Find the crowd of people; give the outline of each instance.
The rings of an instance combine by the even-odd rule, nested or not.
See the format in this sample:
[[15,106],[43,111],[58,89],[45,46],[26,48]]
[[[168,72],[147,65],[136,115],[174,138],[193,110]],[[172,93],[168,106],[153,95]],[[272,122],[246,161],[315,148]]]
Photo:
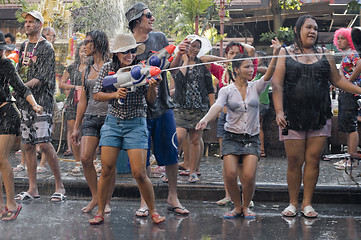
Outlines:
[[[148,80],[148,84],[129,88],[120,87],[113,92],[105,88],[103,82],[109,73],[127,73],[131,66],[148,59],[151,55],[169,45],[167,38],[162,32],[152,32],[155,19],[149,8],[143,3],[139,2],[130,7],[125,14],[131,34],[117,34],[110,45],[107,35],[101,30],[87,31],[85,40],[76,46],[75,61],[66,68],[59,83],[59,88],[68,91],[66,110],[68,155],[73,153],[77,164],[72,171],[76,173],[83,171],[92,195],[91,201],[80,211],[87,213],[97,207],[96,216],[88,222],[93,225],[103,224],[105,215],[111,211],[110,202],[116,179],[116,164],[120,150],[126,150],[132,174],[138,185],[141,197],[139,209],[134,214],[139,217],[150,217],[154,223],[161,223],[166,219],[157,212],[153,187],[147,173],[151,152],[159,166],[165,166],[164,181],[168,183],[167,211],[186,216],[190,212],[180,203],[177,193],[177,178],[180,170],[189,177],[188,182],[194,183],[200,180],[200,161],[203,155],[202,133],[212,121],[218,119],[217,135],[219,139],[225,189],[225,197],[216,203],[223,206],[233,201],[234,209],[224,214],[224,219],[243,218],[255,218],[256,213],[252,211],[257,166],[261,157],[266,157],[265,146],[262,128],[264,117],[269,107],[269,88],[272,82],[273,100],[279,132],[279,139],[284,142],[288,162],[287,181],[289,192],[289,206],[280,213],[286,217],[295,217],[299,210],[306,217],[313,218],[319,215],[312,206],[312,198],[319,174],[319,162],[327,139],[331,134],[331,119],[330,84],[342,90],[339,99],[339,130],[348,133],[348,150],[351,155],[357,154],[358,139],[357,130],[358,107],[356,94],[361,94],[360,82],[361,60],[352,43],[350,29],[340,29],[335,34],[335,44],[344,55],[339,72],[336,67],[335,61],[326,48],[317,46],[318,26],[314,16],[304,15],[298,19],[294,28],[295,43],[283,48],[278,39],[272,40],[273,56],[269,64],[263,58],[266,54],[247,44],[231,42],[225,49],[225,58],[199,54],[206,47],[202,37],[187,38],[180,43],[170,66],[171,74],[167,76],[166,71]],[[0,219],[5,220],[15,220],[21,210],[21,205],[15,202],[40,199],[36,176],[47,161],[54,176],[55,190],[50,201],[59,202],[66,200],[66,191],[62,181],[56,152],[51,142],[53,118],[55,79],[55,54],[54,50],[55,30],[49,27],[42,30],[45,21],[37,10],[23,13],[25,31],[28,38],[19,48],[18,59],[10,54],[16,53],[14,38],[0,32],[0,140],[10,144],[0,146],[0,170],[7,197],[6,205],[0,190]],[[19,133],[22,140],[22,162],[13,170],[22,172],[26,165],[29,182],[29,189],[14,196],[14,175],[8,159],[12,144]],[[99,146],[102,171],[99,178],[94,164]],[[298,195],[302,180],[304,188],[302,203],[299,208]],[[178,152],[181,147],[184,153],[184,163],[178,164]],[[169,76],[174,83],[174,95],[170,95]],[[37,166],[37,146],[43,158]],[[336,164],[347,166],[348,162],[340,162]],[[238,183],[238,178],[242,186],[242,195]],[[224,61],[223,66],[213,62]]]

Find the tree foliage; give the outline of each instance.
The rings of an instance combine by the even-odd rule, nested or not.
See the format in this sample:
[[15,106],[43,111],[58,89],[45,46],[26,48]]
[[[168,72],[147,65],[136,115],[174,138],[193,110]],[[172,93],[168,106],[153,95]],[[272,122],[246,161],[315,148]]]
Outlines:
[[262,33],[260,36],[260,41],[267,42],[269,42],[276,37],[282,42],[286,44],[287,45],[291,44],[294,40],[294,32],[292,27],[281,27],[281,28],[274,32],[270,31],[265,33]]
[[26,0],[0,0],[0,3],[3,4],[22,4],[20,5],[25,6],[27,4]]
[[295,9],[300,10],[300,8],[302,4],[300,1],[301,0],[279,0],[279,4],[282,9],[290,9],[294,10]]

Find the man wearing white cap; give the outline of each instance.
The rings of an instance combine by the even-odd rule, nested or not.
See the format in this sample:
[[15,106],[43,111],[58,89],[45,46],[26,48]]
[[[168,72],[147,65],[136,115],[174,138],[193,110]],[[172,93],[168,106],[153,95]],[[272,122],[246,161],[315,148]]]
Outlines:
[[[147,116],[147,122],[149,133],[149,149],[151,148],[151,138],[153,145],[153,151],[159,166],[165,166],[166,174],[168,178],[169,193],[167,201],[169,205],[168,210],[177,214],[186,215],[190,212],[181,205],[178,199],[177,192],[178,157],[176,128],[172,109],[173,107],[170,97],[166,72],[161,73],[163,79],[158,86],[158,93],[156,101],[152,103],[147,102],[148,107]],[[140,61],[148,59],[153,53],[152,51],[158,51],[169,45],[167,38],[162,32],[151,32],[153,28],[154,17],[146,5],[142,2],[138,2],[129,8],[125,13],[129,26],[137,43],[144,43],[146,48],[144,53],[136,57],[136,61]],[[172,63],[174,67],[178,63],[180,63],[180,56],[188,51],[189,47],[189,40],[180,44],[178,55]],[[136,213],[137,216],[145,217],[149,215],[149,211],[144,202],[142,200],[141,207]],[[148,152],[148,162],[149,160],[149,151]]]
[[28,169],[29,187],[28,192],[22,192],[16,196],[16,200],[32,200],[40,198],[36,181],[37,177],[36,172],[37,162],[35,145],[39,145],[41,150],[45,155],[51,169],[54,175],[55,183],[55,192],[51,198],[51,201],[61,201],[65,200],[65,190],[61,178],[59,165],[55,149],[51,143],[52,123],[53,99],[55,84],[55,53],[51,44],[41,36],[41,31],[44,21],[42,16],[38,11],[22,12],[22,16],[25,20],[25,32],[29,38],[21,45],[19,55],[20,57],[18,67],[18,71],[26,86],[30,88],[36,100],[44,109],[43,114],[35,114],[19,97],[19,105],[22,115],[21,127],[23,148],[25,153],[26,164]]

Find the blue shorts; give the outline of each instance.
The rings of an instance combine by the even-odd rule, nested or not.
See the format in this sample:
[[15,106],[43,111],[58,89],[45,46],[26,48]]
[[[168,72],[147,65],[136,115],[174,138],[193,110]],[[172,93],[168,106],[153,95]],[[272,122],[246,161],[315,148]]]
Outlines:
[[[178,145],[175,122],[172,110],[169,110],[158,118],[152,119],[147,119],[147,122],[149,134],[149,147],[147,157],[147,165],[149,165],[150,151],[151,145],[157,162],[159,166],[164,166],[176,164],[178,161]],[[153,143],[153,146],[150,144]]]
[[146,122],[146,119],[141,117],[130,119],[123,120],[119,119],[112,115],[108,114],[102,127],[100,133],[101,137],[100,139],[99,146],[104,146],[115,147],[120,148],[125,150],[132,149],[148,149],[148,134]]

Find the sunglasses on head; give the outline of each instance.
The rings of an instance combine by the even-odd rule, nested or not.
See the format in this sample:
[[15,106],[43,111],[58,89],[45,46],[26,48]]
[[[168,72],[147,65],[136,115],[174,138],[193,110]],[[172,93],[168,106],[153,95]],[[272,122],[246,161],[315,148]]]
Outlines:
[[151,12],[147,12],[146,14],[142,14],[146,16],[146,18],[151,19],[153,16]]
[[124,52],[119,52],[125,55],[129,54],[127,53],[136,54],[137,52],[137,48],[132,48],[134,49],[130,49]]

